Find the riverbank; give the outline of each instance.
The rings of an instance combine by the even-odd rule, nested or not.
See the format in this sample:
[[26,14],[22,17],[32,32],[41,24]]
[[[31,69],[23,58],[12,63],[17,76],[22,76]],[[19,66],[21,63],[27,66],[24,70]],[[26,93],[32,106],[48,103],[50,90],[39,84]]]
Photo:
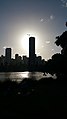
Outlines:
[[67,112],[67,81],[65,80],[55,80],[51,78],[44,78],[40,80],[39,81],[30,79],[24,79],[21,83],[13,82],[9,80],[4,82],[0,82],[0,116],[12,119],[13,118],[18,118],[28,119],[26,118],[33,119],[39,119],[51,117],[56,118],[63,118],[67,117]]

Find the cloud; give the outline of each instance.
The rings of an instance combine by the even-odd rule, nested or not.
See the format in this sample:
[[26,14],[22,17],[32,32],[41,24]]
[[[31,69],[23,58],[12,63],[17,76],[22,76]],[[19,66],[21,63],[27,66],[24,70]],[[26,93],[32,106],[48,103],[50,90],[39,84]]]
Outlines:
[[41,18],[40,21],[42,23],[47,23],[48,21],[48,19]]
[[65,3],[65,0],[61,0],[62,3]]
[[50,15],[50,20],[53,20],[54,18],[54,16],[52,15]]
[[42,22],[45,20],[42,18],[39,20]]
[[54,20],[55,16],[51,14],[47,19],[41,18],[40,17],[40,22],[43,23],[47,23],[53,20]]
[[66,7],[67,9],[67,0],[61,0],[62,4],[62,7]]
[[50,41],[46,41],[46,44],[50,44]]
[[54,51],[54,49],[51,50]]
[[65,6],[67,9],[67,3],[66,1]]

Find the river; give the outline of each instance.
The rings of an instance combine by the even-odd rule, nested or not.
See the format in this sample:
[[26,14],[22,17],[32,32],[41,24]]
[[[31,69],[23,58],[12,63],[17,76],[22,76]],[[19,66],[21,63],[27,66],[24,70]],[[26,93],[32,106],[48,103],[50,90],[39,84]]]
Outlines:
[[[0,72],[0,81],[10,80],[20,82],[24,79],[27,78],[31,78],[37,80],[41,79],[42,78],[49,77],[53,77],[49,74],[46,74],[46,76],[42,74],[45,74],[41,72]],[[56,78],[54,75],[53,78]]]

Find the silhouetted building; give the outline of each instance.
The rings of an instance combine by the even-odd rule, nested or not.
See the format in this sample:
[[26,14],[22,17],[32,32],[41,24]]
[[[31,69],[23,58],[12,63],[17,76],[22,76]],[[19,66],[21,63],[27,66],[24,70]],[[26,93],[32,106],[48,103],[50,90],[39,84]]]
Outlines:
[[18,55],[20,54],[15,54],[15,63],[18,65],[21,61],[22,57],[21,59],[21,56]]
[[5,51],[5,60],[7,64],[10,64],[11,60],[11,56],[12,52],[11,48],[6,48]]
[[43,57],[39,56],[37,57],[36,58],[36,64],[41,65],[42,63],[42,58]]
[[28,65],[29,58],[27,56],[23,56],[23,63],[26,65]]
[[5,61],[5,57],[2,55],[1,54],[0,61],[0,66],[3,65],[4,65]]
[[15,60],[18,60],[19,54],[15,54]]
[[29,40],[29,65],[31,66],[35,64],[35,37],[30,37]]

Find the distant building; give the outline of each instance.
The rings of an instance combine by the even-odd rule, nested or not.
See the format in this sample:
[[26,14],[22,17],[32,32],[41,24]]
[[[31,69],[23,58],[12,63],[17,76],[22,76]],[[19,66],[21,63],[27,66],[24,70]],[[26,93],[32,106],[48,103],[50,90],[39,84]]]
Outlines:
[[12,49],[10,48],[6,48],[5,51],[5,62],[8,64],[10,64],[11,60]]
[[30,65],[34,65],[35,63],[35,37],[30,37],[29,40],[29,63]]
[[18,55],[20,54],[15,54],[15,61],[16,63],[20,63],[21,61],[21,56]]
[[29,58],[27,56],[23,56],[23,63],[26,65],[28,65]]
[[41,56],[37,56],[39,57],[36,57],[35,62],[36,65],[41,65],[42,61],[42,57]]
[[0,65],[4,65],[5,63],[5,57],[2,55],[1,54],[0,61]]
[[18,60],[19,54],[15,54],[15,60]]

